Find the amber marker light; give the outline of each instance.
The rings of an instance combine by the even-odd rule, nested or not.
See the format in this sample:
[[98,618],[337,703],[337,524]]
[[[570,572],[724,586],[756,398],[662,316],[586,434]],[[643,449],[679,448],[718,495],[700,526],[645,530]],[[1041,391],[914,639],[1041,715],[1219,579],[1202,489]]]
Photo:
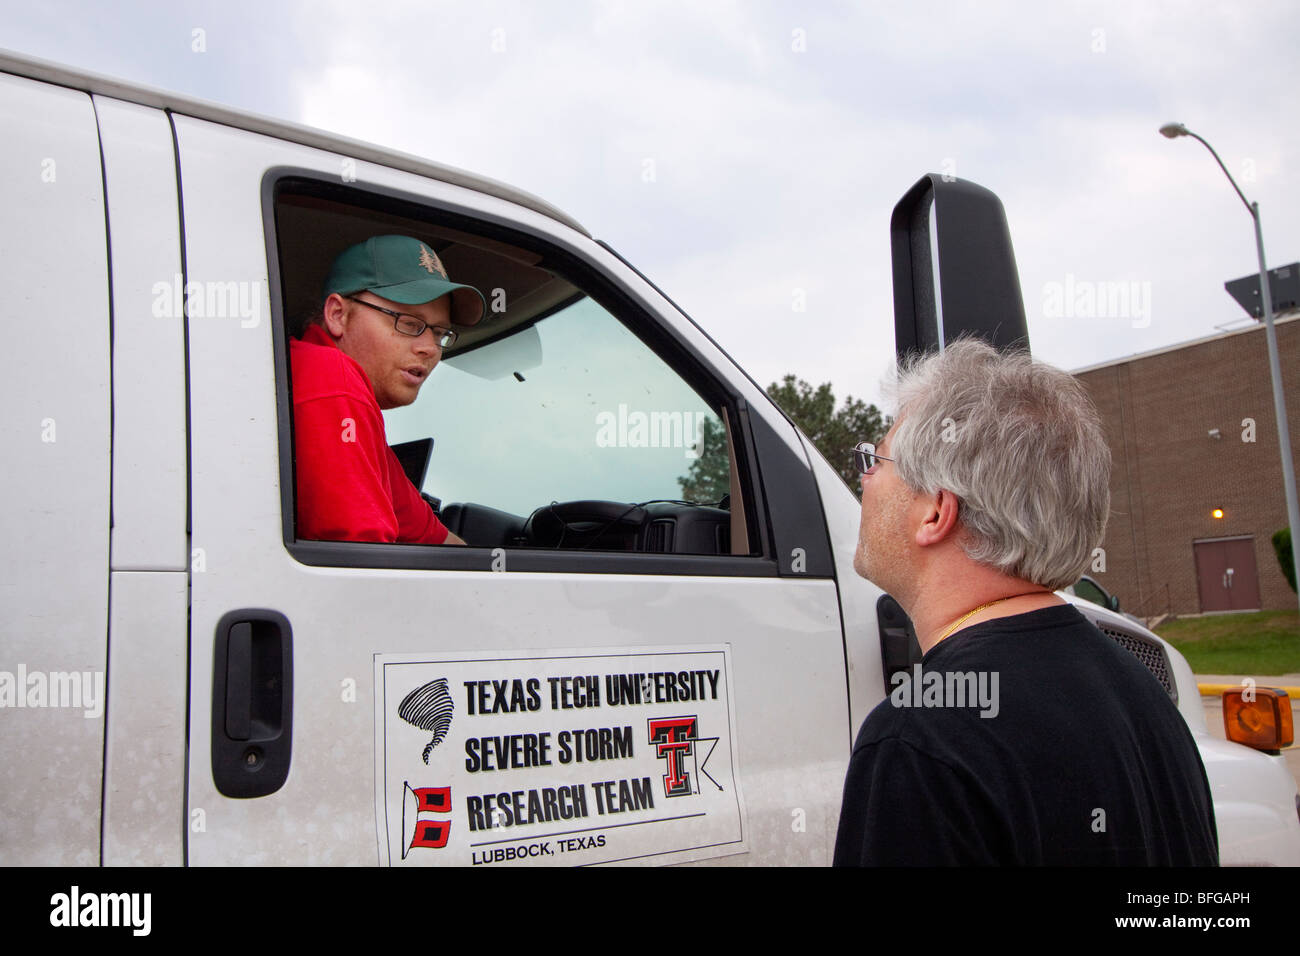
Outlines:
[[1226,735],[1228,739],[1262,751],[1276,752],[1292,744],[1294,738],[1291,702],[1287,692],[1278,688],[1256,687],[1251,692],[1252,700],[1244,699],[1248,688],[1239,688],[1223,692],[1223,711]]
[[1224,516],[1224,510],[1215,508],[1212,512],[1212,517],[1216,519],[1222,519]]

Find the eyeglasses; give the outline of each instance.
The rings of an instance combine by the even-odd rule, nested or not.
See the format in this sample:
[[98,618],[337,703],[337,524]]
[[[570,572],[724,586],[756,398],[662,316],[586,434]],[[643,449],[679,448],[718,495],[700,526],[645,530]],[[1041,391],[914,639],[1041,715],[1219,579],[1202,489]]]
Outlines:
[[861,442],[853,448],[855,464],[859,472],[865,475],[880,461],[894,461],[896,460],[875,454],[876,445],[866,442]]
[[457,340],[458,332],[451,329],[431,326],[416,316],[391,310],[352,296],[343,296],[351,301],[364,305],[394,318],[394,326],[397,331],[413,337],[419,337],[426,329],[433,328],[435,341],[442,349],[449,348]]

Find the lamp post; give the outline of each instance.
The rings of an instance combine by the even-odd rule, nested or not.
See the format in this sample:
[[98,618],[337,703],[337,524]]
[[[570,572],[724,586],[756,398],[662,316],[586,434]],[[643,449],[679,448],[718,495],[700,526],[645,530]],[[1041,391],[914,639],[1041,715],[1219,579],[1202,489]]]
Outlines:
[[1251,215],[1254,222],[1260,273],[1260,285],[1272,382],[1273,395],[1282,463],[1293,563],[1296,575],[1300,578],[1300,508],[1297,504],[1297,493],[1281,374],[1280,362],[1274,327],[1272,305],[1263,245],[1261,223],[1258,204],[1248,201],[1218,155],[1206,140],[1180,123],[1167,123],[1158,132],[1170,139],[1188,135],[1200,142],[1214,157]]

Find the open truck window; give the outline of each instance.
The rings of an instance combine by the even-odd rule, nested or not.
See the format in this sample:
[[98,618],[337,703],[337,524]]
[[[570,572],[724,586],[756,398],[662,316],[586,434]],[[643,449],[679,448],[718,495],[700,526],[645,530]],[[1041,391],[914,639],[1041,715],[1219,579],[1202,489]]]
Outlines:
[[[319,312],[321,283],[337,254],[372,235],[399,234],[416,237],[436,253],[453,281],[479,287],[489,307],[481,323],[459,331],[411,405],[383,411],[385,433],[407,475],[447,527],[474,548],[573,553],[597,563],[601,554],[760,557],[752,522],[755,481],[747,474],[745,449],[737,445],[738,416],[723,392],[676,350],[668,334],[579,261],[543,242],[493,227],[424,206],[304,178],[286,177],[276,185],[273,204],[283,335],[297,337]],[[373,549],[443,551],[451,549],[412,545],[355,545],[352,553],[334,541],[330,563],[366,565],[378,553]],[[700,566],[683,564],[680,573],[702,573]],[[287,391],[279,407],[292,418]],[[296,484],[286,481],[286,507]]]

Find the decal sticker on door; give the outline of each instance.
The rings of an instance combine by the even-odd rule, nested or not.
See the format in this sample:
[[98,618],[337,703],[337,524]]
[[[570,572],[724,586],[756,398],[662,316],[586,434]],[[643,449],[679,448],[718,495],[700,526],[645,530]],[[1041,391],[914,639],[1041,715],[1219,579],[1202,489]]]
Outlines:
[[495,658],[481,654],[375,655],[376,709],[376,807],[380,862],[390,865],[584,865],[615,862],[679,862],[745,852],[745,815],[736,760],[729,645],[638,649],[520,652]]

